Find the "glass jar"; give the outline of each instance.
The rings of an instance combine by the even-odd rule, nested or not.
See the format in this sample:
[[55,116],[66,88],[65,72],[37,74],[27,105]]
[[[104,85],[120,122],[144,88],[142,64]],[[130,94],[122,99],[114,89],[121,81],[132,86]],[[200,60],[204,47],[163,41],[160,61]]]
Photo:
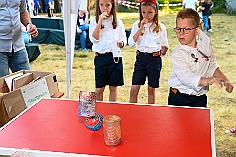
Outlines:
[[117,145],[121,143],[121,129],[120,120],[121,120],[119,116],[114,115],[110,115],[103,118],[103,127],[104,141],[106,145],[110,146]]

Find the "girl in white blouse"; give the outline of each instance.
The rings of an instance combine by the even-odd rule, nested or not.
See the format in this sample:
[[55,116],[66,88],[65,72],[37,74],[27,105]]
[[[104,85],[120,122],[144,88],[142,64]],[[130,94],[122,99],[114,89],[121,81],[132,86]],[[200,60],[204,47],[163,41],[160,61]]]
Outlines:
[[168,49],[168,42],[166,29],[165,25],[159,22],[158,11],[156,0],[141,0],[139,9],[140,11],[140,20],[134,23],[128,41],[129,45],[132,46],[136,45],[136,61],[134,67],[132,82],[132,86],[130,92],[130,103],[137,103],[138,99],[138,95],[140,88],[140,86],[145,84],[146,77],[148,77],[148,104],[155,104],[155,88],[159,88],[159,83],[160,73],[162,66],[162,62],[161,55],[165,55]]
[[109,97],[109,101],[117,101],[117,86],[121,86],[124,84],[123,73],[123,66],[120,48],[123,48],[127,42],[125,30],[123,23],[120,19],[117,18],[116,13],[115,0],[96,0],[96,8],[95,17],[91,20],[89,28],[89,36],[90,40],[93,44],[92,49],[95,53],[95,57],[94,61],[95,69],[96,93],[96,99],[102,101],[103,99],[103,93],[106,85],[109,85],[109,91],[110,89]]

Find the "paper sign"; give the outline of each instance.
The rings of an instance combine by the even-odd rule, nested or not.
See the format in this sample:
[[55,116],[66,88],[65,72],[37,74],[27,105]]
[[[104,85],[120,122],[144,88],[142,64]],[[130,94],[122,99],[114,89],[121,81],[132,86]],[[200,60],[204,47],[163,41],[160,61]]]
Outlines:
[[158,38],[154,40],[158,47],[159,52],[161,50],[161,46],[164,46],[164,42],[162,38]]
[[84,116],[88,117],[95,116],[96,104],[96,94],[95,92],[85,91],[80,91],[79,95],[78,110],[78,115],[80,116]]
[[207,55],[209,51],[210,45],[210,37],[207,35],[202,31],[201,30],[199,34],[198,45],[198,49],[203,53]]
[[29,107],[34,104],[36,103],[42,98],[47,97],[45,98],[50,98],[50,94],[48,88],[47,83],[45,78],[42,78],[42,79],[31,84],[23,87],[21,89],[20,87],[22,95],[24,99],[26,106]]
[[121,49],[118,47],[116,42],[112,44],[111,44],[113,55],[113,57],[122,57],[121,53]]
[[12,83],[12,87],[13,91],[27,84],[32,81],[33,77],[33,74],[31,73],[27,73],[25,74],[24,74],[18,77],[14,78],[13,77]]

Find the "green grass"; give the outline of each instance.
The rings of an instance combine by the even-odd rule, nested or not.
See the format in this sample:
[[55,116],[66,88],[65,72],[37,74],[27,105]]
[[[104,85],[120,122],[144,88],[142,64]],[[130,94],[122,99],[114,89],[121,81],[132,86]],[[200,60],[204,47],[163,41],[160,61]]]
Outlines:
[[[229,156],[236,157],[236,136],[231,136],[224,133],[225,130],[230,128],[236,126],[236,96],[235,91],[229,94],[223,89],[219,90],[212,86],[207,94],[208,96],[208,107],[214,109],[215,132],[217,157],[227,157]],[[211,35],[211,40],[218,63],[220,65],[221,69],[228,77],[235,87],[236,81],[235,77],[236,75],[236,64],[235,60],[236,56],[236,32],[234,27],[236,26],[236,16],[228,16],[224,14],[214,14],[211,16],[213,33]],[[52,71],[56,73],[60,91],[66,92],[66,61],[65,46],[40,44],[39,46],[42,54],[33,62],[31,64],[31,69],[41,71]],[[88,90],[95,91],[94,68],[93,60],[94,58],[94,53],[90,51],[86,52],[76,50],[75,53],[72,75],[71,88],[71,99],[78,99],[78,94],[80,90]],[[170,54],[178,43],[175,33],[173,29],[175,26],[175,13],[167,14],[164,12],[160,12],[160,20],[165,24],[167,28],[169,44],[170,47],[168,56],[163,57],[163,67],[161,73],[160,84],[160,88],[156,89],[156,103],[165,105],[167,102],[169,87],[167,83],[168,78],[171,72],[171,65]],[[131,82],[134,62],[135,62],[135,48],[131,48],[127,45],[122,51],[123,58],[124,72],[125,85],[118,88],[118,102],[129,102],[129,91],[131,86]],[[118,17],[122,19],[127,29],[132,27],[132,25],[138,18],[138,13],[119,13]],[[139,103],[147,103],[147,84],[141,87],[139,95]],[[108,101],[108,90],[106,87],[103,100]]]

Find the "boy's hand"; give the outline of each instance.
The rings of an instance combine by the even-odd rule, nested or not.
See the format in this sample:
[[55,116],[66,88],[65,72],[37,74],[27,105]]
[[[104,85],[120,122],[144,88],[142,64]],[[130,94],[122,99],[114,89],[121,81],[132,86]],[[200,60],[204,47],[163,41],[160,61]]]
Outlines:
[[234,86],[228,81],[224,81],[224,86],[226,87],[225,90],[229,93],[231,93],[233,90]]
[[222,87],[222,83],[223,79],[215,77],[209,77],[211,78],[207,78],[207,85],[213,85],[217,87],[219,89],[223,88]]

